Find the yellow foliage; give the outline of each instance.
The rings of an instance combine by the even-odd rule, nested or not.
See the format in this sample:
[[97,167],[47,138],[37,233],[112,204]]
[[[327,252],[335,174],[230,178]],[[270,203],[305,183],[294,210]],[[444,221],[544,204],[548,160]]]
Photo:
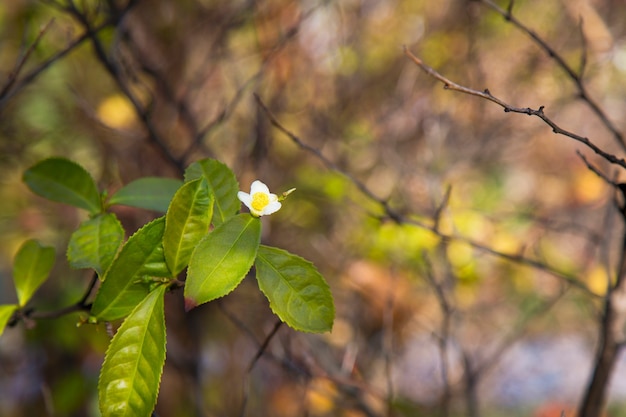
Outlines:
[[473,211],[461,211],[453,213],[453,219],[454,225],[458,232],[464,236],[485,242],[488,236],[490,236],[492,227],[488,220],[480,213]]
[[448,244],[447,248],[447,252],[448,258],[451,264],[456,267],[460,268],[465,266],[473,261],[473,248],[468,244],[464,242],[460,241],[453,241]]
[[494,250],[507,254],[514,254],[518,252],[520,247],[520,239],[514,235],[504,231],[499,231],[496,233],[494,233],[490,240],[491,246]]
[[328,413],[334,409],[335,403],[337,396],[337,388],[333,382],[324,378],[316,378],[311,381],[309,389],[306,396],[307,405],[311,415],[323,415]]
[[384,259],[390,256],[397,260],[415,259],[420,258],[423,251],[432,249],[439,243],[439,239],[436,235],[429,231],[421,228],[407,225],[399,225],[388,223],[379,227],[378,233],[372,241],[371,256]]
[[135,120],[135,114],[133,106],[127,98],[119,94],[114,94],[104,99],[98,107],[97,112],[98,118],[105,124],[111,127],[119,129],[130,127]]
[[577,201],[584,204],[596,201],[602,197],[605,192],[606,186],[603,180],[599,178],[597,174],[587,169],[583,169],[574,177],[574,194]]
[[606,269],[599,265],[597,265],[587,274],[587,284],[590,290],[596,294],[600,295],[604,295],[606,293],[608,276]]

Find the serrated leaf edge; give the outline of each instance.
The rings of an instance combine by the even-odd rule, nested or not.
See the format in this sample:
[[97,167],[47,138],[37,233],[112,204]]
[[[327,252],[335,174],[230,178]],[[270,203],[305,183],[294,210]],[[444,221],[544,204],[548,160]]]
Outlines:
[[[28,168],[22,175],[22,181],[36,194],[51,201],[59,202],[65,204],[70,205],[84,209],[93,214],[99,213],[102,209],[102,203],[99,198],[98,204],[80,194],[74,192],[72,193],[80,197],[79,200],[83,201],[86,205],[86,206],[81,205],[77,206],[73,204],[51,199],[40,194],[31,187],[27,180],[27,172],[33,174],[31,170],[36,167],[46,162],[52,161],[54,160],[67,162],[81,170],[91,181],[97,194],[99,194],[97,186],[90,173],[81,165],[69,159],[61,157],[51,157],[40,161]],[[61,188],[72,191],[72,189],[64,186]],[[58,184],[57,182],[49,181]],[[94,205],[92,208],[92,202]]]
[[[332,292],[330,291],[330,287],[327,282],[319,272],[313,263],[299,256],[285,250],[261,244],[259,249],[264,248],[274,250],[285,253],[290,257],[296,258],[314,270],[322,277],[323,287],[328,291],[331,296],[331,301],[332,301]],[[310,333],[320,333],[320,331],[315,331],[298,326],[284,319],[274,308],[274,304],[267,294],[262,289],[261,291],[267,299],[271,310],[277,316],[284,322],[295,330]],[[260,254],[261,251],[257,251],[257,259],[262,259],[262,261],[268,265],[279,275],[284,276],[275,267],[272,263],[266,261]],[[334,302],[331,303],[331,311],[333,319],[330,325],[330,329],[324,330],[322,332],[331,330],[336,313],[335,310]],[[300,292],[293,290],[293,286],[290,285],[289,280],[283,280],[291,287],[294,293]]]
[[[149,321],[154,313],[154,309],[159,302],[163,302],[163,299],[167,285],[162,285],[149,293],[133,310],[126,318],[109,344],[101,370],[98,380],[98,392],[100,397],[101,388],[102,390],[106,387],[101,387],[102,375],[102,371],[110,359],[109,355],[115,340],[119,333],[121,338],[120,330],[127,331],[138,326],[130,327],[127,329],[123,328],[124,322],[133,316],[134,313],[139,310],[148,297],[153,296],[158,297],[154,302]],[[164,344],[162,357],[163,357],[162,363],[157,378],[158,382],[156,391],[151,399],[154,403],[151,412],[154,410],[160,389],[161,378],[162,378],[167,348],[167,335],[165,330],[164,315],[159,318],[163,323],[163,334]],[[106,417],[105,412],[99,400],[99,409],[103,416]],[[145,334],[149,333],[147,324]],[[162,294],[155,295],[156,292],[161,292]],[[125,415],[131,416],[132,414],[125,413]],[[129,399],[131,394],[129,390]],[[140,362],[137,359],[137,364]]]
[[[254,260],[258,252],[259,245],[257,243],[257,250],[250,266],[247,270],[237,281],[233,287],[226,292],[216,297],[200,302],[195,298],[188,296],[186,292],[187,286],[185,286],[185,304],[195,307],[228,295],[236,289],[246,276],[254,264]],[[258,220],[251,217],[253,220],[248,223],[238,236],[235,242],[239,240],[249,226],[253,224],[253,221]],[[197,245],[191,258],[193,257],[197,249],[201,244],[204,241],[212,237],[211,234],[207,234]],[[234,244],[216,265],[221,265],[235,246]],[[208,278],[204,278],[199,288],[203,287]],[[191,270],[188,270],[188,279],[191,274]],[[223,222],[218,228],[227,223]],[[259,242],[260,240],[260,232],[259,234]],[[213,270],[217,269],[217,266],[216,266]]]
[[[189,182],[180,187],[170,202],[170,209],[172,204],[176,199],[177,195],[189,184],[195,181],[199,181],[201,184],[194,190],[192,203],[188,205],[188,208],[182,229],[182,231],[176,244],[175,259],[171,261],[175,264],[173,265],[169,265],[168,252],[166,243],[168,240],[164,238],[168,235],[168,224],[171,224],[171,221],[168,222],[170,210],[169,207],[165,219],[166,219],[163,242],[165,259],[168,266],[174,275],[178,274],[185,267],[178,268],[182,243],[187,233],[184,233],[191,217],[190,213],[193,211],[193,207],[202,188],[202,184],[206,185],[207,193],[209,197],[209,208],[207,212],[211,211],[206,222],[207,232],[211,221],[215,204],[215,199],[205,178],[202,177]],[[201,239],[194,244],[198,245]]]
[[[143,230],[148,227],[159,221],[165,222],[165,216],[161,216],[145,224],[129,237],[126,242],[124,242],[120,250],[119,249],[116,256],[112,261],[103,277],[102,281],[105,281],[112,267],[117,260],[121,255],[124,250],[124,248],[128,242]],[[102,317],[104,312],[108,311],[109,309],[108,307],[97,315],[94,317]],[[117,296],[114,300],[118,300]],[[127,286],[124,288],[126,289],[129,287]],[[109,306],[113,304],[112,301]],[[97,299],[97,293],[96,296]]]

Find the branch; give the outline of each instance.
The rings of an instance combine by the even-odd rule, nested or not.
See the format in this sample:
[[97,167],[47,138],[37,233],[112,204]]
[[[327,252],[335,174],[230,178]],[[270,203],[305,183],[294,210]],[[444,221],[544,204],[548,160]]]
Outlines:
[[320,4],[305,12],[301,15],[296,23],[285,31],[285,32],[275,44],[270,49],[265,55],[258,70],[240,85],[230,101],[223,107],[222,111],[195,134],[191,145],[186,150],[183,155],[185,159],[189,157],[197,147],[202,146],[205,137],[212,131],[230,117],[241,100],[244,96],[244,92],[252,85],[256,83],[264,73],[266,68],[284,47],[288,45],[290,41],[294,39],[299,32],[302,24],[314,14],[314,12],[322,5]]
[[313,155],[318,159],[329,169],[337,172],[344,176],[366,197],[379,205],[385,214],[377,219],[384,221],[388,219],[398,224],[412,225],[429,231],[445,241],[459,241],[467,244],[480,251],[520,265],[526,265],[554,276],[581,290],[594,298],[598,297],[583,283],[573,276],[553,268],[539,261],[525,257],[521,254],[513,254],[501,252],[483,244],[465,237],[454,234],[448,234],[441,231],[436,227],[414,219],[395,211],[390,205],[388,201],[377,196],[363,183],[348,173],[326,157],[317,149],[307,144],[296,135],[283,126],[262,101],[256,93],[254,96],[258,104],[265,113],[272,125],[292,140],[297,146]]
[[440,333],[437,337],[439,354],[440,369],[440,375],[443,385],[443,391],[441,398],[442,417],[448,417],[450,413],[450,401],[452,397],[452,389],[450,381],[449,372],[450,367],[448,354],[451,332],[452,319],[456,308],[450,303],[443,284],[436,279],[432,265],[426,251],[422,255],[424,262],[424,276],[429,285],[431,286],[437,300],[437,303],[442,316],[440,327]]
[[87,302],[98,280],[98,274],[94,271],[89,284],[79,301],[71,305],[56,310],[43,312],[32,308],[25,310],[17,310],[13,315],[7,324],[8,327],[13,327],[21,321],[28,323],[35,320],[46,319],[55,319],[76,312],[84,311],[87,312],[91,309],[91,303]]
[[[618,144],[626,151],[626,141],[623,135],[608,117],[601,107],[592,99],[583,83],[583,74],[586,63],[586,41],[583,39],[583,53],[581,59],[581,69],[578,73],[568,64],[563,57],[535,32],[520,21],[512,14],[512,10],[513,2],[510,2],[509,7],[506,11],[490,0],[477,0],[481,3],[487,6],[502,16],[508,21],[532,39],[534,43],[546,52],[550,58],[554,59],[559,67],[562,68],[567,75],[574,83],[578,91],[578,95],[591,109],[611,133]],[[581,25],[581,34],[582,32],[582,23]]]
[[[69,54],[86,40],[90,38],[91,34],[87,32],[77,38],[62,50],[53,55],[44,61],[31,71],[18,80],[17,79],[23,65],[15,65],[19,71],[14,70],[15,75],[12,81],[9,76],[8,85],[5,85],[0,93],[0,109],[4,107],[11,98],[33,81],[54,63]],[[110,20],[99,25],[92,29],[94,35],[113,24]],[[36,43],[44,35],[41,31]],[[35,47],[34,43],[31,48]],[[45,29],[47,30],[47,25]]]
[[33,51],[34,51],[40,42],[44,35],[53,23],[54,19],[52,19],[41,28],[36,38],[17,62],[14,68],[9,75],[6,83],[0,91],[0,99],[5,96],[16,81],[25,64]]
[[[185,167],[183,161],[172,154],[165,141],[160,135],[152,121],[148,107],[144,107],[140,100],[131,90],[126,84],[117,65],[108,57],[102,44],[86,15],[79,10],[70,2],[68,6],[62,10],[75,18],[85,29],[94,49],[96,56],[103,66],[115,82],[122,93],[129,99],[133,106],[138,117],[142,122],[148,133],[148,139],[155,147],[164,159],[173,165],[180,173],[184,172]],[[135,3],[131,1],[125,9],[116,11],[114,20],[117,24]]]
[[493,102],[503,108],[505,112],[519,113],[538,117],[546,124],[552,128],[553,133],[571,138],[581,143],[609,162],[620,166],[626,169],[626,160],[604,151],[587,138],[561,128],[544,113],[544,106],[541,106],[537,109],[515,107],[492,95],[488,89],[481,91],[475,90],[458,84],[445,77],[432,68],[425,64],[421,59],[417,57],[404,46],[404,53],[408,57],[421,69],[428,75],[444,84],[444,88],[450,90],[455,91],[474,96]]
[[255,355],[251,361],[247,369],[244,382],[243,397],[240,414],[241,417],[245,416],[246,411],[248,402],[249,394],[249,386],[250,374],[258,361],[262,357],[265,352],[271,341],[277,333],[283,323],[281,320],[277,320],[274,325],[270,332],[259,346]]

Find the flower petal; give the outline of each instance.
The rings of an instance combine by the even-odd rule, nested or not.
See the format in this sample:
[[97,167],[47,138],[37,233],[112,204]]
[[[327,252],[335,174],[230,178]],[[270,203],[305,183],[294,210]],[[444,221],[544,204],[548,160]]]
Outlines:
[[265,184],[259,180],[255,180],[251,185],[251,188],[250,195],[253,195],[259,192],[266,194],[270,194],[269,189],[266,184]]
[[249,194],[242,191],[239,191],[237,195],[238,199],[249,208],[251,207],[252,200],[252,196]]
[[271,202],[265,207],[260,215],[268,215],[272,214],[276,212],[281,208],[282,204],[277,201],[273,201],[275,202]]

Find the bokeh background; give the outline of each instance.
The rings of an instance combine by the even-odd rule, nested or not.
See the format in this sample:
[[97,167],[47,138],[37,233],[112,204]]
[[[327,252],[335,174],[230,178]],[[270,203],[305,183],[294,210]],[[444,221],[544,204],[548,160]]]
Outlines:
[[[214,157],[232,167],[244,191],[254,179],[262,179],[275,193],[297,188],[278,213],[264,219],[264,241],[312,260],[332,287],[337,311],[333,332],[321,335],[301,334],[281,325],[262,358],[250,369],[255,353],[277,322],[251,276],[228,297],[184,314],[181,291],[166,296],[167,358],[156,411],[159,416],[551,416],[572,415],[588,382],[597,337],[601,298],[616,269],[622,224],[614,206],[615,191],[585,165],[577,150],[610,179],[625,176],[577,142],[555,134],[537,118],[507,113],[490,102],[444,89],[403,54],[403,44],[451,81],[491,93],[514,106],[539,108],[564,128],[619,156],[625,153],[555,60],[484,1],[358,0],[232,0],[93,0],[4,0],[0,7],[0,303],[16,302],[11,276],[12,258],[22,241],[33,237],[56,247],[58,256],[52,276],[30,304],[36,311],[56,311],[77,301],[87,288],[90,273],[70,269],[63,255],[70,235],[85,214],[32,195],[21,181],[22,171],[43,158],[62,155],[84,165],[102,188],[112,191],[143,175],[181,178],[182,169],[199,158]],[[97,416],[97,377],[110,336],[106,325],[75,325],[87,315],[75,313],[52,320],[37,320],[8,327],[0,339],[0,416]],[[546,42],[576,71],[583,69],[585,87],[618,130],[623,132],[626,109],[626,4],[618,0],[527,0],[514,2],[513,14]],[[608,416],[626,415],[626,366],[620,365],[613,376]],[[129,235],[159,213],[127,208],[116,210]],[[261,102],[291,136],[276,128]],[[403,217],[396,222],[385,207]]]

